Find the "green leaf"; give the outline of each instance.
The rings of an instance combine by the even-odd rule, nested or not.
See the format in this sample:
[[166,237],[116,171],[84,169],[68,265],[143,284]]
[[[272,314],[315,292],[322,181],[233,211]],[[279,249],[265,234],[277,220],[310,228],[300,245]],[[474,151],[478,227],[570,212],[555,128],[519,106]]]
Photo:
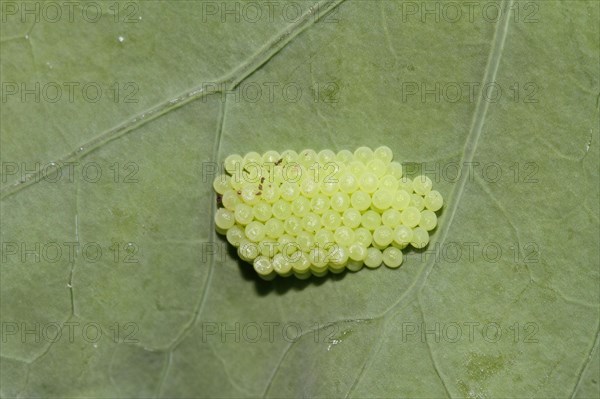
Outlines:
[[[599,397],[599,104],[599,2],[420,2],[337,0],[317,2],[81,2],[71,7],[58,2],[1,2],[1,209],[0,318],[2,323],[0,393],[2,397],[532,397]],[[215,196],[211,188],[216,166],[230,153],[308,148],[341,150],[388,144],[409,175],[427,174],[446,200],[438,226],[426,250],[405,252],[405,263],[397,270],[382,268],[300,281],[292,278],[263,282],[214,231]]]

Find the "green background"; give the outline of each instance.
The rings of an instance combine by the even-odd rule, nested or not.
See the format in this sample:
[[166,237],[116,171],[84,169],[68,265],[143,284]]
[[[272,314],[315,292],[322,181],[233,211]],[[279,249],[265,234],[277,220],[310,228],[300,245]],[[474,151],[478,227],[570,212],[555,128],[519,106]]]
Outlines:
[[[2,326],[0,396],[5,397],[506,397],[599,397],[599,109],[600,3],[593,1],[522,1],[459,3],[349,0],[313,2],[84,2],[58,16],[49,4],[2,2],[1,49],[2,250],[0,304]],[[341,150],[388,144],[409,175],[424,171],[447,200],[427,252],[408,252],[400,270],[383,268],[302,281],[290,278],[263,283],[214,232],[213,166],[230,153],[308,148]],[[61,161],[61,178],[44,178],[45,165]],[[482,95],[481,86],[495,84],[489,96]],[[72,257],[65,243],[79,243]],[[66,81],[76,85],[70,100]],[[70,177],[65,162],[76,162]],[[50,343],[58,327],[63,336]],[[55,262],[52,249],[63,249]],[[96,85],[103,93],[94,101]]]

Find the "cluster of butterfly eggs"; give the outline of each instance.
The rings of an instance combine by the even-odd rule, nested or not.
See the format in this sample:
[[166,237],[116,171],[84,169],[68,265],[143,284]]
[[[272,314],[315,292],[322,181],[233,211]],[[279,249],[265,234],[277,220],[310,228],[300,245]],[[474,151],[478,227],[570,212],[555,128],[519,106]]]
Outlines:
[[235,246],[241,259],[253,264],[255,270],[263,278],[269,280],[278,275],[285,276],[294,275],[302,280],[312,275],[322,276],[329,272],[338,273],[344,270],[359,271],[363,265],[374,269],[383,264],[391,268],[398,268],[403,260],[402,250],[409,245],[422,249],[429,241],[429,232],[437,226],[436,212],[443,206],[443,199],[440,193],[432,189],[432,182],[427,176],[418,176],[413,179],[403,176],[401,163],[393,161],[393,151],[385,145],[373,150],[367,147],[360,147],[353,152],[343,150],[336,153],[330,150],[316,151],[309,149],[297,153],[290,149],[280,154],[273,150],[261,155],[253,151],[243,156],[232,154],[223,161],[226,174],[218,176],[213,183],[219,206],[215,215],[216,230],[225,235],[229,243]]

